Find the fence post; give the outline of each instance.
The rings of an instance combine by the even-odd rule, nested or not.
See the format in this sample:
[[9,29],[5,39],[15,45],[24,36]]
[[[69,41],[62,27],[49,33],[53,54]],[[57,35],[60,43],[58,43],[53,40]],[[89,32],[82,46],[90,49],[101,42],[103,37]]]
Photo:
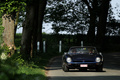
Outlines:
[[59,41],[59,53],[63,52],[62,51],[62,41]]
[[81,47],[83,47],[83,41],[81,41]]
[[46,50],[46,41],[43,41],[43,51],[45,54]]
[[40,43],[38,40],[37,45],[37,51],[39,51],[40,47],[39,49],[40,45],[39,47]]

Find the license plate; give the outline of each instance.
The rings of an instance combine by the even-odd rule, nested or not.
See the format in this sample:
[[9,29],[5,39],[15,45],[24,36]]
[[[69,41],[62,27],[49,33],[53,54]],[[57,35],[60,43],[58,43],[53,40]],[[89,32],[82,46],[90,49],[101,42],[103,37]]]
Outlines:
[[88,67],[88,65],[86,64],[81,64],[80,67]]

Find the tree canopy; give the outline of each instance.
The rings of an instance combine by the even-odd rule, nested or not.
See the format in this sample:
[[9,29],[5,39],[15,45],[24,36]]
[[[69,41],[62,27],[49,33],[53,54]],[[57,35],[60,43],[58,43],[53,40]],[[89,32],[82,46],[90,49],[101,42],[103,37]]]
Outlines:
[[[26,2],[26,0],[3,0],[5,1],[1,0],[0,3],[0,8],[1,6],[0,11],[3,12],[4,12],[8,14],[9,13],[17,12],[19,9],[25,10]],[[23,6],[24,6],[24,7],[23,8]]]
[[88,25],[89,19],[89,13],[87,8],[85,4],[82,3],[84,2],[78,1],[72,1],[62,0],[64,1],[59,2],[61,1],[52,2],[52,1],[48,3],[48,5],[46,9],[46,14],[44,20],[46,22],[51,22],[49,21],[53,22],[52,26],[53,26],[54,31],[57,33],[61,31],[67,31],[69,33],[73,33],[77,34],[80,33],[84,33],[84,32],[88,26],[89,24]]
[[[110,7],[110,1],[112,0],[38,0],[6,0],[2,1],[2,0],[0,2],[0,11],[5,14],[6,14],[14,15],[14,21],[17,21],[18,16],[22,11],[25,11],[26,13],[23,30],[22,40],[21,43],[22,45],[21,50],[22,48],[21,52],[26,54],[27,53],[28,55],[33,52],[33,48],[36,52],[36,47],[37,41],[42,41],[42,27],[43,17],[45,22],[52,22],[52,28],[55,32],[57,34],[61,31],[65,31],[70,34],[87,34],[87,37],[89,38],[86,39],[89,44],[90,42],[90,45],[95,45],[95,43],[99,42],[101,43],[99,44],[103,44],[104,37],[106,33],[106,22],[108,18],[108,14],[111,13],[109,9]],[[45,16],[44,15],[44,11],[46,7]],[[95,42],[96,38],[98,41],[96,42]],[[14,22],[14,23],[18,24],[15,22]],[[101,41],[99,41],[100,40],[101,38]],[[46,5],[47,3],[47,7]],[[20,13],[18,13],[19,11]],[[41,47],[42,49],[42,46]]]

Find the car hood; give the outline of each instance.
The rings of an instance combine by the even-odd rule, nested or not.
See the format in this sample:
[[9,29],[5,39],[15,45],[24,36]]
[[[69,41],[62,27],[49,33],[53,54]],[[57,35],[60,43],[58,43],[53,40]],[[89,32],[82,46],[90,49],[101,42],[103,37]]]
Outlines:
[[72,55],[71,57],[73,62],[94,62],[95,61],[96,55],[94,54],[79,54],[75,55]]

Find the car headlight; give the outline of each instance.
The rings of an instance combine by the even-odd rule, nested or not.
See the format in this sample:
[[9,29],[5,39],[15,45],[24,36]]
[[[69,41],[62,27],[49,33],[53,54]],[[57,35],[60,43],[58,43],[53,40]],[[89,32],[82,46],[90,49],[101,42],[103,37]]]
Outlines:
[[69,57],[67,57],[66,61],[69,62],[71,62],[73,60]]
[[96,62],[100,62],[101,60],[101,58],[100,57],[96,57]]

